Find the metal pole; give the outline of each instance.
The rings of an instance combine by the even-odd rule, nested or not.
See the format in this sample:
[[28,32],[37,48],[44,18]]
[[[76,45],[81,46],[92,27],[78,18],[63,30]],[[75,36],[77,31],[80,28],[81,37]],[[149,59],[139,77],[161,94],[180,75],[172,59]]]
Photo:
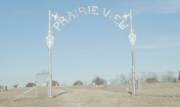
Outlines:
[[48,58],[49,56],[49,65],[48,63],[49,67],[48,65],[49,75],[49,97],[52,97],[52,50],[51,49],[47,50],[49,51],[48,54],[49,52]]
[[132,93],[135,97],[136,93],[136,85],[135,74],[136,76],[135,71],[135,50],[136,36],[133,30],[132,21],[132,9],[130,9],[130,32],[129,36],[131,44],[131,49],[132,63]]
[[135,73],[135,46],[132,46],[132,53],[131,51],[132,57],[132,81],[133,79],[132,83],[133,87],[132,85],[133,89],[133,94],[135,97],[136,93],[136,86]]
[[132,19],[132,9],[130,9],[130,32],[132,33],[133,32]]
[[[48,48],[48,65],[49,79],[49,97],[52,97],[52,48],[50,45]],[[49,9],[49,26],[48,37],[51,37],[52,36],[51,31],[51,12]]]

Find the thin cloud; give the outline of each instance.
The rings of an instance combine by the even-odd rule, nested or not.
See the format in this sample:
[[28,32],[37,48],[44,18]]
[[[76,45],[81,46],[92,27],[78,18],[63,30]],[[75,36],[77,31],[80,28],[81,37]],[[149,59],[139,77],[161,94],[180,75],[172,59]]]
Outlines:
[[165,0],[161,1],[163,0],[157,0],[159,1],[156,1],[152,2],[154,1],[149,2],[143,1],[145,2],[141,2],[138,6],[136,3],[136,6],[134,6],[136,14],[143,13],[158,13],[156,14],[160,13],[165,14],[175,13],[179,11],[180,11],[180,0]]
[[180,49],[180,42],[179,44],[178,39],[174,40],[176,39],[164,38],[163,39],[161,38],[159,39],[154,40],[156,41],[150,41],[148,44],[148,42],[140,44],[137,45],[137,49],[148,50],[164,49]]
[[158,44],[145,44],[141,46],[136,47],[139,49],[148,50],[164,49],[180,49],[180,44],[160,44],[162,45]]

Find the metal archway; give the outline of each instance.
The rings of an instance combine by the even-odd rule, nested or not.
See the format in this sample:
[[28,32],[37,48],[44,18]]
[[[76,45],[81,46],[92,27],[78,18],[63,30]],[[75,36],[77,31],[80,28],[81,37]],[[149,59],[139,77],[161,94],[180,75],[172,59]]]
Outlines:
[[[53,35],[54,30],[60,31],[63,26],[71,21],[75,18],[85,15],[91,15],[95,16],[100,15],[99,10],[101,9],[97,6],[87,6],[87,10],[85,7],[81,7],[77,9],[79,10],[73,10],[73,12],[68,12],[67,14],[69,15],[69,19],[68,19],[63,16],[59,16],[57,13],[53,14],[49,9],[49,20],[48,35],[46,38],[47,45],[48,49],[48,63],[49,81],[49,87],[48,96],[51,97],[52,97],[52,49],[54,45],[54,35]],[[132,9],[129,10],[131,11],[127,14],[122,15],[122,16],[118,14],[113,14],[110,9],[102,8],[103,12],[103,16],[107,18],[113,18],[114,20],[113,22],[122,30],[127,29],[129,25],[126,23],[124,22],[129,21],[130,27],[129,27],[130,29],[128,37],[129,37],[129,41],[131,45],[131,49],[132,65],[132,88],[133,88],[132,92],[135,97],[136,93],[136,84],[135,80],[136,80],[135,74],[136,76],[135,67],[135,52],[136,38],[136,34],[135,34],[133,29],[132,14]],[[52,22],[52,17],[53,19],[53,25]]]

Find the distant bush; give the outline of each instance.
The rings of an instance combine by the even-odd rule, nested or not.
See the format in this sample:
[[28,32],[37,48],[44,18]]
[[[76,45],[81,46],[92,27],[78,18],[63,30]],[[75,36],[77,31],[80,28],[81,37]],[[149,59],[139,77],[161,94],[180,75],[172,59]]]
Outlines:
[[165,73],[162,77],[162,81],[165,82],[176,82],[176,78],[174,77],[172,72],[169,72]]
[[57,81],[53,80],[52,81],[52,86],[60,86],[60,85]]
[[103,78],[97,77],[91,82],[93,83],[97,86],[103,85],[107,85],[106,79],[105,81]]
[[8,91],[8,87],[6,86],[4,86],[0,85],[0,92],[3,91]]
[[145,82],[150,83],[156,83],[160,81],[156,78],[158,77],[150,77],[146,79]]
[[28,82],[30,83],[27,83],[25,87],[32,87],[36,86],[36,84],[32,82]]
[[76,80],[73,84],[73,86],[83,86],[83,82],[79,80],[77,82]]
[[13,88],[18,88],[18,84],[15,84],[14,86],[13,84]]

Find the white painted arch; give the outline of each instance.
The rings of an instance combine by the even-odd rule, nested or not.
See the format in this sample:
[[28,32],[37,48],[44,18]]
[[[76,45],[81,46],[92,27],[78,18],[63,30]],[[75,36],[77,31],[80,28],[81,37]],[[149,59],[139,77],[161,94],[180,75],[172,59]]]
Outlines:
[[56,13],[52,13],[49,9],[49,26],[48,35],[46,38],[47,45],[48,49],[48,63],[49,81],[49,97],[52,97],[52,48],[54,45],[54,35],[56,31],[61,31],[64,26],[66,26],[66,25],[79,17],[90,15],[91,16],[101,16],[108,19],[114,23],[119,29],[123,30],[127,28],[129,28],[129,35],[128,35],[131,46],[132,65],[132,85],[133,89],[132,91],[133,95],[136,95],[136,91],[135,76],[135,49],[136,39],[136,35],[133,30],[132,23],[132,12],[131,8],[130,11],[126,14],[122,14],[115,12],[110,9],[104,8],[98,6],[92,5],[94,6],[82,6],[76,9],[67,12],[63,15]]

